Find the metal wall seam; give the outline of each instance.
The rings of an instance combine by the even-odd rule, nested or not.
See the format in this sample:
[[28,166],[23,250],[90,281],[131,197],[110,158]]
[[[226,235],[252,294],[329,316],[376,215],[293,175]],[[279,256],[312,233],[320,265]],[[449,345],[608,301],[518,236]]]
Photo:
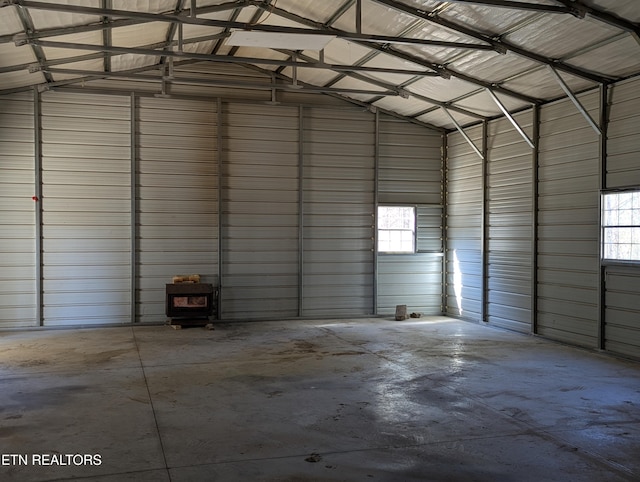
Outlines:
[[608,120],[608,86],[605,84],[600,84],[599,126],[601,135],[599,139],[600,145],[599,180],[600,193],[598,201],[598,207],[600,226],[598,231],[599,261],[598,300],[598,333],[597,344],[598,348],[604,350],[606,347],[606,269],[602,262],[603,231],[602,222],[602,192],[607,189],[607,142]]
[[131,264],[130,295],[130,311],[132,324],[136,322],[137,282],[137,225],[136,221],[137,215],[137,152],[136,119],[136,95],[133,91],[130,95],[130,154],[131,158],[130,169],[130,237],[130,260]]
[[304,108],[301,104],[298,108],[298,201],[298,316],[303,317],[304,295]]
[[534,148],[532,152],[532,190],[531,194],[532,198],[531,244],[531,334],[538,334],[537,318],[538,264],[538,181],[540,134],[540,105],[535,105],[532,110],[533,116],[533,136]]
[[448,252],[447,248],[448,244],[447,223],[447,201],[448,203],[447,194],[448,191],[447,186],[448,182],[447,177],[448,143],[448,136],[442,133],[441,162],[441,193],[442,211],[441,215],[442,233],[442,254],[441,299],[441,312],[443,315],[447,313],[447,293],[448,291],[447,280]]
[[219,96],[216,101],[216,106],[217,110],[216,115],[217,123],[216,127],[217,147],[217,204],[217,233],[218,281],[217,320],[222,318],[223,295],[223,260],[222,252],[223,227],[222,229],[223,219],[222,192],[223,186],[222,182],[223,172],[223,134],[222,130],[223,122],[223,117],[222,100]]
[[378,264],[378,216],[379,194],[379,183],[380,175],[379,171],[380,157],[380,120],[379,111],[376,109],[374,113],[374,181],[373,204],[373,309],[372,313],[377,316],[378,310],[378,273],[379,269]]
[[35,262],[36,326],[43,326],[44,322],[43,309],[44,311],[43,266],[43,224],[42,201],[42,129],[41,98],[40,93],[37,88],[34,88],[34,108],[33,112],[34,118],[34,151],[35,215]]
[[487,199],[488,195],[487,189],[488,183],[488,171],[487,167],[488,161],[488,123],[485,119],[482,124],[482,163],[481,172],[482,194],[481,221],[481,271],[482,275],[481,282],[481,305],[480,322],[487,322],[488,304],[488,244],[488,230],[487,221],[488,215],[487,211],[488,205]]

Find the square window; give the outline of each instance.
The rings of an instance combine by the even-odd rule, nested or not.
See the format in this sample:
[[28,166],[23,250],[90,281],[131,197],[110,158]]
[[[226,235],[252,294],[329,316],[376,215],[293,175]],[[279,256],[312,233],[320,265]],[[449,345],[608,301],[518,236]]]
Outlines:
[[413,206],[378,206],[377,232],[378,238],[378,252],[383,253],[415,253],[416,223],[416,208]]
[[603,193],[602,212],[602,255],[604,259],[626,261],[640,261],[640,190],[630,192]]

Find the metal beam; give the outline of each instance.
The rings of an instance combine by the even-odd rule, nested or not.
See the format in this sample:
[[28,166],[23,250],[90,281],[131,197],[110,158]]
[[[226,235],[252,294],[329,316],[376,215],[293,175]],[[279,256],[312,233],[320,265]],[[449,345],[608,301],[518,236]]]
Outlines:
[[130,274],[131,278],[130,285],[130,318],[132,324],[136,322],[137,281],[137,262],[138,258],[137,253],[137,239],[138,233],[137,224],[137,211],[138,207],[137,198],[138,191],[137,186],[138,182],[137,169],[138,164],[137,159],[137,134],[136,115],[137,111],[136,106],[136,94],[131,92],[130,97]]
[[[392,90],[401,93],[406,93],[415,98],[432,104],[438,107],[443,106],[449,109],[477,119],[484,120],[485,117],[476,113],[467,110],[435,99],[401,89],[387,82],[362,75],[357,71],[353,71],[339,78],[343,78],[347,76],[359,80],[378,86],[382,88]],[[313,62],[316,60],[299,53],[298,57],[309,62]],[[335,83],[329,83],[328,86],[335,85]]]
[[491,89],[487,89],[487,91],[503,113],[512,124],[516,130],[533,150],[535,146],[532,141],[520,126],[504,105],[497,96]]
[[[40,70],[45,70],[49,67],[58,65],[62,65],[89,60],[102,59],[105,55],[112,56],[121,55],[120,53],[102,52],[77,56],[49,59],[40,64],[31,62],[30,63],[11,65],[13,66],[0,67],[0,73],[20,71],[21,70],[28,70],[31,72],[36,72]],[[151,44],[140,46],[140,48],[155,49],[170,47],[176,43],[172,41]],[[222,34],[216,34],[212,35],[194,38],[184,41],[185,44],[217,39]],[[154,68],[155,66],[150,66]]]
[[[17,9],[17,13],[26,36],[30,34],[30,33],[36,31],[31,17],[27,9],[18,7]],[[36,45],[31,45],[31,48],[39,64],[43,66],[46,61],[46,57],[41,47]],[[52,82],[53,80],[50,75],[45,73],[44,77],[47,83]]]
[[[213,62],[267,65],[282,65],[292,67],[354,72],[358,71],[397,74],[433,76],[432,72],[416,70],[392,69],[318,63],[314,60],[313,62],[301,62],[294,60],[267,59],[258,57],[243,57],[222,55],[193,53],[176,51],[158,50],[154,48],[134,47],[122,47],[61,42],[35,39],[28,43],[44,47],[102,52],[109,52],[115,55],[126,54],[134,54],[161,57],[172,57],[202,61]],[[45,71],[50,70],[45,66],[39,70]],[[162,42],[161,47],[167,44]],[[93,72],[97,75],[102,72]]]
[[436,13],[426,11],[392,0],[371,0],[376,2],[415,17],[420,18],[481,41],[489,43],[496,50],[504,53],[511,52],[525,58],[542,64],[555,66],[559,70],[577,76],[596,83],[605,83],[615,79],[591,72],[580,69],[535,53],[501,39],[494,38],[465,26],[443,18]]
[[503,0],[446,0],[450,3],[460,3],[480,5],[510,9],[537,11],[548,13],[571,13],[569,8],[565,6],[542,4],[535,4],[515,1]]
[[196,17],[171,14],[161,14],[73,5],[46,3],[29,0],[5,0],[8,5],[14,5],[36,9],[51,11],[78,13],[90,15],[141,19],[148,22],[163,22],[223,28],[282,33],[290,33],[308,35],[333,35],[345,40],[362,41],[384,44],[406,44],[457,48],[475,50],[495,50],[491,45],[443,41],[368,34],[352,32],[338,32],[324,28],[311,30],[302,28],[277,26],[268,24],[248,23],[213,19],[205,19]]
[[[122,19],[112,19],[107,23],[99,22],[86,25],[81,25],[66,27],[60,27],[44,29],[39,29],[38,31],[29,33],[29,37],[34,38],[43,38],[95,31],[148,23],[147,20],[120,18]],[[197,8],[196,13],[200,15],[230,10],[253,3],[253,0],[239,0],[218,5]],[[16,34],[0,35],[0,43],[14,42]],[[166,14],[185,15],[185,12],[178,12],[174,11],[163,12]]]
[[570,8],[578,9],[579,11],[583,12],[583,16],[588,16],[602,22],[630,33],[640,44],[640,25],[611,13],[600,10],[586,5],[580,1],[576,0],[556,0]]
[[[173,83],[181,84],[206,85],[244,89],[301,91],[319,93],[340,93],[374,95],[396,96],[400,93],[393,91],[375,91],[363,89],[333,88],[319,87],[298,82],[293,85],[289,84],[275,83],[263,83],[246,81],[230,80],[220,80],[201,78],[190,78],[185,77],[172,79]],[[85,70],[49,68],[45,70],[50,73],[91,77],[100,78],[115,78],[130,79],[142,81],[159,82],[166,80],[164,76],[160,75],[147,75],[134,72],[100,72]]]
[[[442,77],[446,79],[454,77],[479,86],[483,88],[489,88],[531,104],[540,103],[540,100],[519,93],[503,87],[494,83],[487,82],[450,69],[445,66],[426,61],[422,58],[414,56],[385,45],[384,46],[369,42],[353,41],[355,43],[405,61],[413,63],[432,70],[436,72]],[[323,28],[322,24],[274,7],[273,13],[284,18],[312,28]],[[332,29],[328,32],[343,32],[339,30]]]
[[479,148],[475,145],[471,139],[467,134],[462,127],[451,114],[446,107],[442,106],[440,107],[450,119],[455,126],[458,131],[481,159],[484,161],[485,157]]
[[40,93],[37,89],[33,89],[33,96],[34,108],[33,112],[34,144],[34,193],[33,200],[35,203],[35,218],[34,222],[35,228],[35,242],[34,251],[35,257],[34,264],[35,271],[34,275],[35,279],[35,322],[36,326],[43,326],[44,322],[44,300],[43,251],[43,219],[42,196],[42,114],[41,110],[42,106]]
[[551,66],[549,66],[549,70],[557,81],[565,93],[570,99],[574,104],[578,110],[585,118],[591,127],[595,130],[598,135],[602,135],[602,132],[600,128],[595,122],[587,111],[577,98],[573,93],[569,87],[556,70]]
[[[111,29],[103,29],[102,32],[103,45],[108,46],[112,45],[112,33]],[[109,72],[111,69],[111,58],[105,51],[103,54],[103,67],[105,72]],[[101,0],[101,7],[106,9],[111,8],[111,0]],[[103,24],[107,24],[111,21],[109,16],[105,16],[100,19]]]

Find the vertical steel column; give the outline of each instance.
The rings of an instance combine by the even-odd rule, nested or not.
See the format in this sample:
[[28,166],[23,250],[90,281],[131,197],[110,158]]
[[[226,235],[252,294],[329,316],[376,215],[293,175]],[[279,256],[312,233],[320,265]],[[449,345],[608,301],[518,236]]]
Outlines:
[[488,185],[487,178],[488,168],[487,170],[488,156],[488,123],[485,119],[482,124],[482,167],[481,171],[482,183],[482,187],[481,238],[481,270],[482,274],[481,287],[481,311],[480,322],[487,322],[488,302],[488,245],[487,208],[488,204],[487,199],[487,189]]
[[537,308],[538,288],[537,284],[538,274],[538,261],[537,257],[538,251],[538,180],[540,136],[540,107],[537,105],[533,107],[533,136],[534,148],[532,154],[532,197],[531,201],[532,205],[531,234],[531,298],[530,302],[531,318],[531,333],[536,335],[538,331],[537,316]]
[[218,210],[217,229],[218,243],[217,247],[218,255],[218,286],[217,315],[216,317],[219,321],[222,317],[222,295],[223,253],[223,245],[222,241],[223,231],[222,226],[223,218],[222,187],[223,165],[222,161],[223,157],[223,137],[222,132],[223,122],[222,101],[220,97],[217,100],[217,141],[217,188]]
[[448,207],[448,183],[447,179],[448,157],[448,135],[443,133],[442,136],[441,161],[441,198],[442,208],[441,229],[442,253],[443,251],[441,273],[442,271],[441,282],[441,313],[445,315],[448,311],[447,307],[448,293],[447,273],[448,265],[448,242],[447,229]]
[[599,306],[598,315],[598,348],[602,350],[606,349],[606,267],[602,263],[602,259],[603,231],[601,218],[602,214],[602,192],[607,189],[607,177],[606,179],[608,153],[607,148],[608,120],[608,96],[609,90],[607,85],[601,83],[600,88],[599,126],[601,133],[600,142],[599,188],[600,190],[598,204],[600,216],[600,228],[598,232],[599,262],[598,299]]
[[43,269],[43,226],[42,195],[42,130],[41,107],[41,99],[40,92],[34,86],[34,108],[33,112],[34,118],[34,187],[35,217],[35,274],[36,313],[35,314],[37,326],[43,326],[44,322]]
[[132,92],[130,95],[130,271],[131,275],[130,286],[130,296],[131,302],[130,313],[131,323],[136,323],[137,284],[137,186],[137,151],[136,147],[137,141],[136,102],[136,95]]
[[379,146],[380,140],[380,121],[379,110],[375,108],[374,119],[374,179],[373,234],[373,314],[377,316],[378,300],[378,217],[379,193],[379,172],[380,150]]
[[298,316],[303,317],[304,289],[304,107],[300,104],[298,115],[298,192]]

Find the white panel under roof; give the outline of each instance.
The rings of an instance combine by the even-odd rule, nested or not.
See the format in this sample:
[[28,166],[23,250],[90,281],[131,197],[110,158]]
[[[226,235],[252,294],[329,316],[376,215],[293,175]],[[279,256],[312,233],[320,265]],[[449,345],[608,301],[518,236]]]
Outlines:
[[317,0],[277,0],[277,7],[286,11],[302,17],[308,18],[312,20],[323,24],[330,20],[333,15],[343,6],[345,0],[324,0],[320,2]]
[[406,90],[438,101],[447,101],[470,93],[478,89],[478,86],[462,80],[453,77],[449,79],[445,79],[440,77],[433,77],[420,80],[407,87]]
[[[341,73],[324,69],[306,68],[300,67],[297,72],[297,78],[302,82],[320,86],[325,85],[337,78]],[[291,78],[293,74],[291,68],[285,68],[282,73]]]
[[26,86],[39,84],[45,82],[44,76],[41,72],[29,73],[28,71],[22,70],[23,71],[0,73],[0,90],[7,90]]
[[640,44],[629,34],[624,34],[619,40],[605,44],[597,48],[580,55],[566,59],[566,63],[585,70],[592,70],[597,66],[597,71],[608,76],[625,77],[640,72]]
[[413,116],[418,113],[430,108],[434,105],[418,100],[414,96],[408,99],[398,96],[394,97],[385,97],[375,102],[374,105],[383,109],[401,114],[405,116]]
[[[463,24],[470,27],[474,30],[484,34],[490,35],[501,34],[509,31],[542,16],[541,12],[506,8],[499,8],[495,6],[484,6],[465,4],[453,4],[439,15],[444,19],[451,21],[457,24]],[[544,4],[546,2],[532,2],[530,1],[526,3],[540,3]],[[557,3],[552,2],[546,4],[557,5]]]
[[156,13],[171,12],[175,10],[176,4],[176,0],[112,0],[112,8],[118,10],[127,10],[132,11]]
[[[94,71],[98,74],[102,73],[104,68],[104,62],[101,58],[66,64],[58,65],[54,68]],[[52,73],[53,80],[56,81],[65,80],[75,78],[83,77],[83,74],[70,74]]]
[[[433,71],[421,66],[386,54],[382,53],[377,55],[369,61],[364,63],[362,66],[380,68],[387,68],[403,70],[409,70],[423,72],[429,72],[433,73]],[[403,74],[381,73],[362,72],[363,75],[395,85],[400,85],[414,78],[416,74]]]
[[[351,78],[344,78],[331,86],[331,88],[354,89],[372,91],[378,91],[382,94],[385,90],[384,88],[376,86],[360,80]],[[363,101],[368,101],[377,96],[375,94],[370,94],[362,93],[364,94],[352,93],[344,93],[345,96]]]
[[334,39],[328,44],[324,50],[325,54],[325,61],[336,64],[345,65],[354,65],[370,53],[371,50],[351,42],[340,39]]
[[[478,93],[455,102],[454,105],[469,111],[485,116],[493,116],[500,115],[502,112],[499,107],[486,90],[483,90]],[[496,93],[497,96],[503,105],[510,111],[529,106],[532,105],[525,102],[507,95],[506,94]]]
[[111,57],[111,70],[115,72],[118,71],[125,71],[150,66],[158,63],[160,58],[155,56],[149,56],[134,54],[125,54]]
[[[28,10],[36,30],[73,26],[100,22],[100,16],[66,12],[61,12],[41,9],[29,8]],[[99,8],[101,4],[100,0],[42,0],[42,3],[46,3],[68,5],[78,5],[88,7]]]
[[[396,44],[392,48],[436,64],[445,64],[458,58],[478,51],[486,53],[490,51],[460,47],[462,48],[454,47],[430,45],[412,45]],[[436,24],[424,21],[421,25],[419,29],[412,32],[410,37],[427,41],[451,42],[488,46],[488,44],[472,38],[441,27]]]
[[153,22],[142,24],[119,27],[112,29],[112,38],[111,42],[113,46],[122,47],[139,47],[152,44],[165,42],[167,37],[168,31],[170,24],[163,22]]
[[613,14],[619,17],[632,22],[640,23],[640,10],[638,7],[638,0],[586,0],[584,3],[599,10]]
[[540,66],[540,63],[529,60],[521,56],[508,52],[502,55],[492,51],[474,51],[448,65],[454,71],[469,75],[481,80],[496,83]]
[[[257,22],[264,22],[264,20],[268,14],[254,6],[243,7],[235,21],[243,23],[249,23],[252,21],[253,17],[257,12],[261,12],[261,19]],[[268,18],[269,22],[267,23],[271,24],[273,15]]]
[[[528,96],[548,100],[553,99],[565,95],[560,85],[546,66],[512,79],[502,84],[502,86],[508,89],[513,90]],[[574,93],[595,86],[593,82],[567,74],[559,72],[561,76]]]
[[[94,31],[92,32],[86,32],[76,33],[55,37],[53,41],[60,42],[64,42],[80,44],[99,45],[103,45],[103,39],[101,31]],[[43,52],[48,60],[64,58],[85,55],[92,52],[87,50],[61,48],[43,47]]]
[[13,43],[0,44],[0,67],[33,63],[37,63],[37,59],[32,48],[28,45],[24,45],[16,48]]
[[[268,49],[249,47],[239,47],[235,56],[240,57],[258,58],[276,60],[288,60],[290,56],[273,50]],[[280,65],[266,64],[260,64],[258,61],[253,64],[262,68],[270,70],[276,70]]]
[[[397,10],[374,2],[363,2],[362,7],[362,33],[392,36],[399,35],[416,21],[415,17],[408,15]],[[350,32],[356,32],[356,11],[355,4],[337,20],[333,27]]]
[[[455,125],[441,108],[416,117],[417,120],[425,123],[443,127],[449,129],[455,129]],[[462,126],[479,122],[479,119],[456,112],[457,111],[450,110],[451,115],[455,118],[456,122]]]
[[183,46],[183,52],[202,54],[210,54],[215,45],[216,40],[211,40],[207,41],[204,41],[185,44]]
[[578,51],[586,46],[604,40],[617,34],[620,30],[590,18],[578,19],[568,15],[555,14],[542,16],[537,20],[507,35],[506,40],[528,50],[548,57],[559,58]]
[[25,31],[24,30],[21,21],[17,13],[17,8],[10,8],[6,7],[2,9],[2,15],[0,15],[0,35],[10,35]]

